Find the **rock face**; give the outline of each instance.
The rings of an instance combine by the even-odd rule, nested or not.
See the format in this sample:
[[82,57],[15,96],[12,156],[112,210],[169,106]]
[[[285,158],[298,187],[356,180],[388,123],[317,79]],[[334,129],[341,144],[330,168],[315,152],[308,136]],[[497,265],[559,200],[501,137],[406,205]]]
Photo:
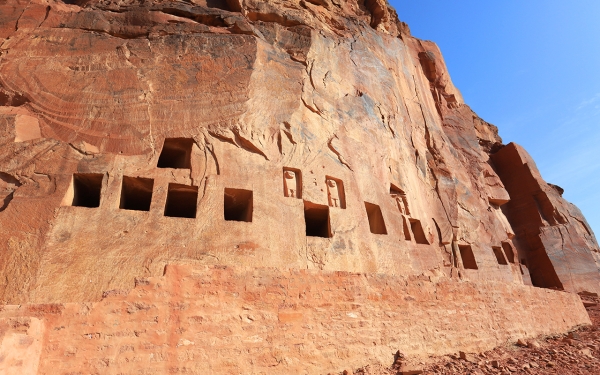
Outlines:
[[[524,292],[532,306],[545,297],[524,284],[576,292],[600,292],[599,253],[595,237],[579,211],[560,197],[560,188],[544,183],[529,156],[517,144],[503,145],[496,128],[473,113],[451,81],[439,50],[432,42],[415,39],[384,0],[305,0],[83,1],[10,0],[0,4],[0,270],[0,301],[5,304],[39,304],[100,301],[107,290],[132,290],[137,277],[159,277],[168,263],[182,263],[198,267],[225,266],[260,274],[265,267],[283,270],[311,269],[307,281],[341,271],[399,278],[414,276],[444,278],[449,283],[491,284]],[[557,325],[551,319],[541,323],[541,332],[561,331],[586,321],[576,317]],[[578,310],[569,300],[550,293],[558,304],[557,311]],[[515,336],[503,331],[485,345]]]
[[[4,337],[0,351],[0,372],[19,374],[54,374],[85,373],[116,374],[141,372],[164,374],[290,374],[299,373],[320,374],[365,366],[368,361],[390,364],[399,347],[407,357],[460,351],[475,352],[493,348],[497,343],[565,331],[579,324],[590,324],[589,318],[577,295],[492,281],[457,283],[446,278],[370,276],[340,272],[257,270],[241,272],[219,266],[206,266],[195,269],[189,266],[168,266],[163,277],[137,279],[136,287],[126,296],[110,291],[101,302],[10,306],[0,312],[0,331]],[[488,333],[480,336],[473,328]]]
[[523,266],[528,268],[531,282],[536,286],[577,292],[590,291],[598,292],[598,266],[600,259],[597,242],[589,226],[578,208],[561,198],[563,191],[559,186],[545,183],[530,156],[519,145],[509,144],[493,155],[492,160],[512,200],[506,204],[503,209],[516,234],[513,240],[517,245]]

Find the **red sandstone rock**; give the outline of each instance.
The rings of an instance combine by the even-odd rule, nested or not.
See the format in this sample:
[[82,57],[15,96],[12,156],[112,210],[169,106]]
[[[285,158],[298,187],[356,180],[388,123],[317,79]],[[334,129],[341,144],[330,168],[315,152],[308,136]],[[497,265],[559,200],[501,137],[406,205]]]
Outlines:
[[[529,155],[516,144],[503,145],[495,127],[474,115],[453,85],[436,44],[415,39],[384,0],[170,1],[99,1],[10,0],[0,4],[0,272],[0,301],[5,304],[30,304],[24,310],[7,306],[5,318],[31,321],[26,335],[36,342],[9,353],[12,363],[41,357],[39,373],[77,364],[89,371],[112,371],[143,352],[172,371],[185,372],[173,360],[189,355],[192,347],[202,347],[202,362],[222,361],[209,368],[211,373],[277,367],[300,372],[342,371],[351,357],[353,366],[373,362],[385,363],[396,350],[414,356],[488,349],[507,340],[559,332],[587,323],[579,297],[523,285],[597,294],[600,288],[599,255],[595,237],[578,209],[562,199],[560,187],[544,183]],[[222,357],[205,336],[191,338],[176,330],[179,312],[192,297],[170,290],[161,296],[143,288],[170,263],[235,267],[240,274],[271,280],[274,276],[266,267],[299,274],[295,289],[281,289],[274,280],[270,291],[249,296],[239,279],[226,274],[215,294],[246,295],[248,306],[260,305],[265,296],[289,294],[300,301],[267,306],[263,315],[241,309],[228,321],[216,321],[216,312],[200,305],[195,322],[211,321],[210,332],[228,353]],[[78,332],[69,319],[96,327],[102,314],[115,308],[110,301],[120,304],[114,320],[135,328],[114,331],[115,343],[98,332]],[[301,301],[321,279],[332,282],[311,325],[306,325]],[[359,273],[376,284],[368,291],[338,283],[337,277]],[[261,331],[278,326],[290,331],[275,336],[294,356],[284,356]],[[46,331],[63,327],[73,336],[58,350]],[[368,325],[352,306],[360,291],[363,304],[376,310]],[[235,331],[248,341],[241,343],[227,326],[245,323],[257,328]],[[138,334],[154,324],[164,325],[146,342]],[[327,335],[340,330],[349,335],[344,347]],[[160,323],[147,316],[155,308],[170,317]],[[77,340],[99,338],[106,343],[78,347]],[[136,286],[149,293],[147,299],[126,294]],[[415,305],[404,317],[397,312]],[[406,278],[420,281],[401,285]],[[96,308],[96,318],[85,315]]]
[[[588,312],[594,325],[590,327],[585,327],[573,333],[579,336],[580,346],[573,346],[566,342],[560,337],[539,338],[540,348],[521,348],[517,347],[497,348],[491,352],[481,353],[487,357],[498,356],[502,357],[505,351],[510,353],[510,358],[497,360],[498,369],[492,367],[490,372],[497,373],[501,371],[522,374],[585,374],[594,375],[600,373],[600,359],[597,344],[600,340],[598,333],[598,324],[600,324],[600,310],[596,307],[590,307]],[[482,370],[488,370],[487,365],[484,361],[477,364],[468,364],[456,370],[447,371],[448,368],[453,368],[452,363],[443,358],[439,358],[423,368],[425,373],[434,374],[447,374],[458,375],[483,373]],[[381,373],[387,375],[395,373],[389,370]]]
[[[419,362],[428,356],[462,350],[473,352],[489,350],[521,333],[531,337],[553,334],[590,321],[576,295],[496,281],[467,282],[445,278],[433,281],[417,277],[373,276],[340,272],[327,274],[317,270],[280,271],[266,268],[244,271],[218,266],[206,267],[168,266],[164,276],[143,279],[127,296],[115,292],[99,302],[6,306],[0,313],[0,357],[7,352],[13,358],[31,358],[38,374],[52,374],[79,371],[85,373],[133,373],[142,366],[147,371],[162,373],[174,367],[180,373],[190,372],[218,374],[239,373],[339,373],[348,368],[357,369],[368,363],[389,366],[394,360],[393,353],[402,347],[402,356],[397,354],[396,369],[407,374],[417,374],[424,368]],[[23,371],[14,361],[0,362],[0,370]],[[464,337],[477,326],[477,341]],[[548,303],[555,307],[547,311]]]
[[[157,274],[171,261],[300,268],[417,275],[422,273],[522,283],[513,229],[497,205],[509,200],[502,182],[488,163],[489,154],[500,141],[495,128],[474,116],[452,84],[436,45],[412,38],[388,7],[374,1],[365,6],[350,1],[333,4],[248,2],[242,5],[219,1],[208,4],[157,2],[147,5],[86,2],[84,7],[59,3],[33,3],[21,17],[17,11],[4,13],[16,30],[6,33],[0,70],[5,126],[2,169],[8,177],[4,195],[11,198],[1,214],[5,250],[0,257],[8,283],[0,287],[0,297],[6,302],[97,301],[105,290],[131,288],[134,277]],[[253,200],[244,220],[253,224],[224,221],[225,201]],[[192,213],[165,212],[167,196],[179,196]],[[85,189],[93,192],[96,209],[80,208],[75,196]],[[128,206],[127,194],[139,197],[143,204]],[[188,161],[176,167],[179,149]],[[290,190],[284,172],[297,187]],[[197,220],[172,218],[180,214]],[[36,212],[24,218],[20,212]],[[15,3],[4,7],[26,7]],[[96,174],[91,180],[82,174]]]
[[513,241],[517,248],[522,267],[526,267],[531,281],[535,286],[568,290],[572,292],[598,292],[600,285],[598,278],[599,255],[597,251],[597,243],[593,233],[578,208],[562,199],[562,190],[555,186],[545,183],[530,156],[519,146],[512,143],[493,154],[492,160],[511,197],[511,201],[505,205],[504,211],[512,225],[516,236]]

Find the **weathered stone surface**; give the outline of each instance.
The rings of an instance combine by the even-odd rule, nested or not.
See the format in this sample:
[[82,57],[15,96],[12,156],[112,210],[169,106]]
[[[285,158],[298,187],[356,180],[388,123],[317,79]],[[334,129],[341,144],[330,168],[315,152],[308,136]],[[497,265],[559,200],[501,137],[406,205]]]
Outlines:
[[[6,99],[2,170],[20,183],[2,214],[4,276],[10,281],[1,286],[0,295],[6,303],[98,300],[104,290],[131,288],[135,276],[159,275],[165,264],[174,261],[226,264],[247,267],[311,268],[406,275],[437,269],[451,276],[453,270],[471,279],[491,279],[522,283],[517,257],[506,265],[498,263],[492,247],[511,246],[512,228],[496,205],[509,199],[501,181],[488,163],[487,145],[501,142],[494,127],[478,119],[465,104],[450,80],[441,56],[435,44],[414,39],[386,6],[382,17],[371,14],[375,3],[366,6],[351,1],[320,5],[304,2],[247,2],[240,13],[229,3],[154,2],[150,4],[88,3],[84,6],[32,2],[21,15],[13,11],[16,31],[6,34],[0,66],[0,83]],[[196,220],[163,216],[169,182],[198,187]],[[124,176],[154,180],[149,212],[119,209]],[[103,174],[99,208],[71,207],[73,173]],[[225,188],[252,190],[252,223],[223,221]],[[192,146],[188,169],[157,168],[166,138],[190,138]],[[306,237],[303,204],[329,207],[331,238]],[[283,169],[295,170],[302,200],[285,195]],[[471,248],[478,270],[463,269],[458,245]],[[328,181],[337,181],[334,197]]]
[[[393,10],[382,0],[174,1],[98,1],[11,0],[0,3],[0,275],[0,303],[59,308],[58,319],[86,319],[80,309],[109,307],[102,298],[108,290],[130,291],[139,277],[161,277],[166,264],[234,267],[240,275],[274,278],[267,267],[290,273],[307,284],[332,278],[341,271],[400,280],[424,276],[455,289],[457,309],[441,304],[430,317],[418,309],[404,323],[447,329],[448,339],[417,339],[406,353],[445,353],[448,347],[469,352],[516,336],[507,323],[488,331],[490,322],[524,320],[522,329],[555,333],[585,322],[578,297],[522,285],[590,292],[600,291],[598,244],[579,211],[560,197],[560,188],[544,183],[527,154],[515,144],[503,145],[496,128],[473,113],[452,83],[440,51],[434,43],[415,39]],[[470,291],[481,293],[480,308],[490,313],[474,326],[446,325],[443,313],[474,314]],[[284,304],[276,311],[279,320],[293,324],[301,315]],[[43,311],[29,327],[50,326],[52,316]],[[371,319],[382,335],[388,318],[378,314]],[[365,349],[363,360],[383,359],[384,353]],[[509,308],[496,306],[496,292],[505,304],[525,314],[513,316]],[[336,300],[344,287],[332,288],[331,305],[346,301]],[[18,356],[37,356],[38,346],[27,347]],[[146,303],[163,306],[162,295],[155,294]],[[312,328],[302,325],[296,333],[305,339]],[[511,302],[505,293],[513,292],[524,296]],[[321,347],[319,367],[330,354]],[[29,317],[22,309],[16,309],[13,316]],[[572,309],[574,316],[554,318]],[[50,366],[52,353],[40,366]],[[399,328],[387,337],[403,335]],[[385,355],[399,350],[388,346]],[[244,290],[236,284],[234,294]],[[535,315],[539,322],[526,321]]]
[[519,250],[522,265],[528,268],[534,286],[563,289],[575,292],[600,292],[600,283],[598,279],[598,266],[600,259],[597,242],[587,222],[577,207],[562,199],[562,188],[546,183],[542,178],[533,160],[522,147],[511,143],[492,156],[493,162],[510,195],[511,201],[503,207],[516,235],[513,241]]
[[298,373],[321,374],[362,367],[366,363],[390,365],[397,350],[410,357],[424,358],[430,354],[448,354],[463,349],[471,352],[487,350],[518,338],[557,333],[580,324],[590,324],[589,318],[577,295],[495,281],[463,282],[446,278],[421,277],[371,276],[344,272],[256,270],[242,271],[221,267],[168,266],[164,277],[137,279],[137,286],[127,295],[114,290],[100,302],[7,306],[0,313],[0,325],[3,342],[14,343],[8,352],[14,357],[30,358],[32,362],[5,362],[12,373],[21,374],[24,366],[37,367],[37,374],[88,373],[133,373],[142,368],[148,373],[186,373],[201,374],[262,373],[283,374]]

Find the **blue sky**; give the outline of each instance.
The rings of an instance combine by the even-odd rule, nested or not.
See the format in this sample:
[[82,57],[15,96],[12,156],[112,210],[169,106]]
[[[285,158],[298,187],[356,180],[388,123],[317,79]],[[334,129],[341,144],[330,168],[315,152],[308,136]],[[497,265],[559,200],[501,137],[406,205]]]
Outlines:
[[525,147],[532,156],[546,181],[565,188],[564,197],[578,206],[583,212],[596,234],[600,236],[600,0],[509,0],[499,1],[477,0],[389,0],[397,11],[400,19],[408,24],[414,37],[435,41],[442,51],[454,83],[462,93],[466,102],[482,118],[498,127],[504,143],[515,142]]

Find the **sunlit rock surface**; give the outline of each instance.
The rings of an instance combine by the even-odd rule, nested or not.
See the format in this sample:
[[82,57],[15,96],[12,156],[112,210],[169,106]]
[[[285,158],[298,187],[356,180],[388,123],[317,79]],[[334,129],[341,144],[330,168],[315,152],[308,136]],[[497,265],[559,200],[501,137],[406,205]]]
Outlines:
[[[508,326],[483,327],[453,326],[447,349],[421,334],[414,345],[390,336],[381,352],[363,351],[365,364],[394,348],[413,354],[444,354],[451,347],[488,348],[520,335],[559,332],[590,321],[576,299],[551,291],[534,291],[527,285],[577,292],[600,292],[599,253],[594,235],[578,209],[561,198],[562,189],[544,182],[529,155],[517,144],[503,145],[496,128],[474,114],[453,85],[437,45],[414,38],[390,6],[381,0],[241,1],[232,0],[164,1],[8,1],[0,3],[0,246],[0,302],[45,307],[28,329],[55,329],[49,315],[64,319],[62,304],[99,301],[112,289],[124,300],[138,278],[161,277],[167,264],[178,263],[199,269],[227,266],[243,274],[273,278],[273,270],[294,272],[308,284],[335,276],[337,271],[390,278],[392,284],[411,277],[477,290],[484,306],[501,320],[508,319],[508,308],[493,309],[491,292],[523,294],[519,303],[538,307],[549,297],[559,320],[525,307],[521,332],[509,332]],[[335,370],[340,362],[318,360],[319,366],[298,367],[280,359],[275,361],[289,370]],[[307,325],[300,325],[298,346],[310,339]],[[443,309],[424,319],[438,324],[445,314]],[[330,312],[311,321],[318,326],[333,319]],[[171,302],[185,304],[190,295],[175,294]],[[232,281],[232,293],[242,295],[242,283]],[[46,340],[30,349],[40,353],[50,342]],[[413,298],[406,290],[395,304]],[[293,311],[299,306],[293,303],[280,308]],[[378,284],[372,288],[382,293],[388,287]],[[177,342],[165,341],[178,354]],[[11,317],[30,314],[18,309]],[[467,301],[470,293],[455,297]],[[149,297],[159,303],[160,293]],[[431,293],[423,301],[436,301]],[[418,313],[407,320],[419,321]]]

